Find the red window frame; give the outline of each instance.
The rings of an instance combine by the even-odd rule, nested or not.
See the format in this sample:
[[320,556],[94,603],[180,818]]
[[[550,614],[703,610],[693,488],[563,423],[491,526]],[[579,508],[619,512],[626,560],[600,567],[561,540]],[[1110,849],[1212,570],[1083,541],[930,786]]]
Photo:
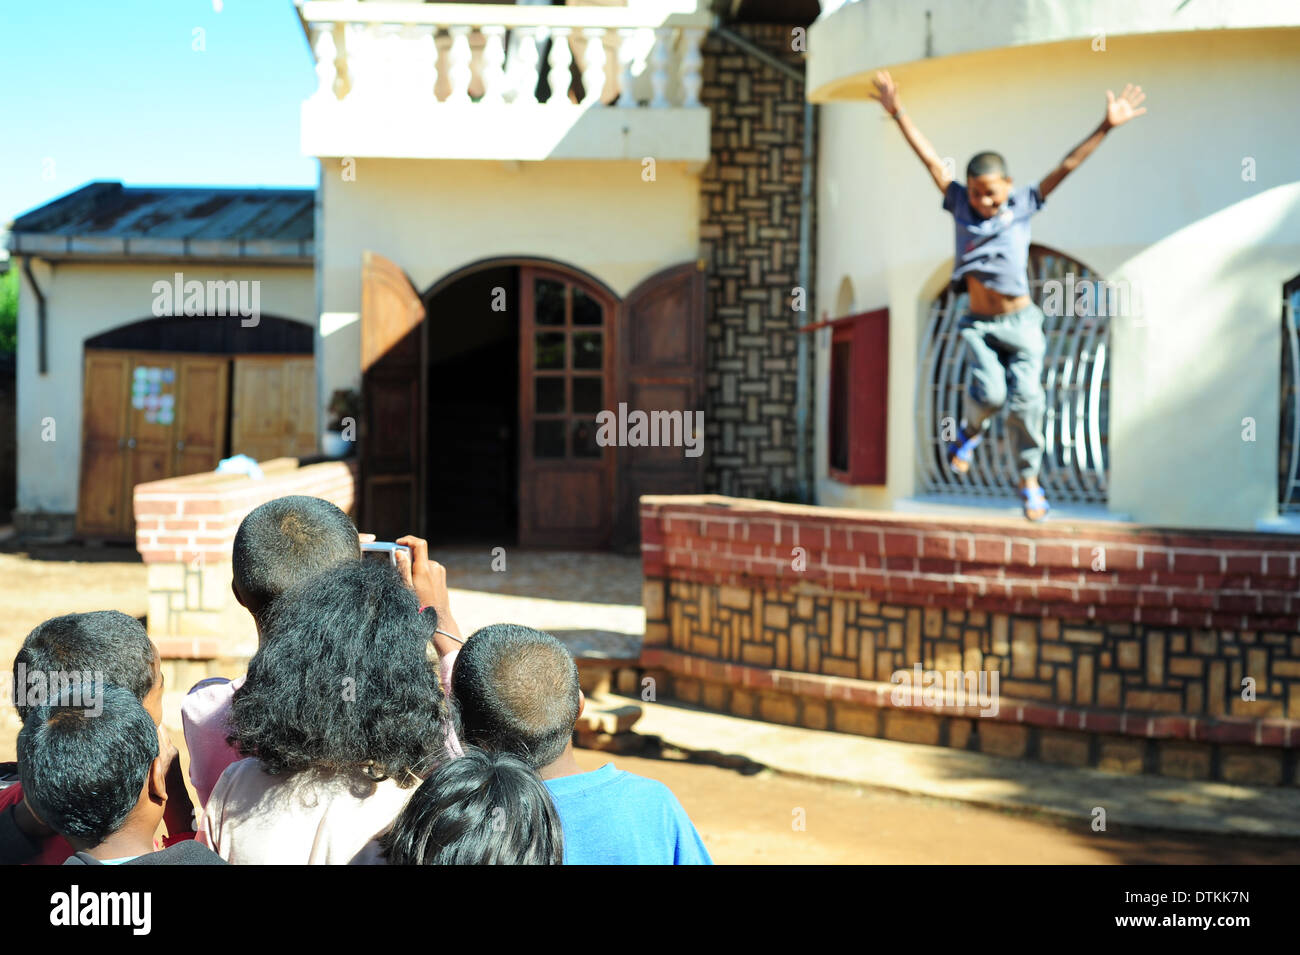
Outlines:
[[[889,310],[884,308],[848,316],[826,323],[831,329],[830,397],[827,410],[828,433],[827,462],[829,476],[843,483],[857,485],[882,485],[886,483],[887,463],[887,421],[889,354]],[[847,470],[835,466],[835,433],[831,426],[836,416],[834,406],[838,383],[834,355],[835,345],[849,346],[850,379],[847,385],[846,432],[848,437]]]

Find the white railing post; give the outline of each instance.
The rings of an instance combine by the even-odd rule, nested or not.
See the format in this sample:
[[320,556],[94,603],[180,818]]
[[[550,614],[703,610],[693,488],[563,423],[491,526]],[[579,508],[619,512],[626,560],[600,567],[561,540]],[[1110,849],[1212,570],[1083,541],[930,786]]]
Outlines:
[[633,67],[637,57],[637,39],[640,29],[618,29],[619,42],[618,55],[620,71],[620,87],[617,106],[623,108],[632,108],[638,105],[634,90],[636,78]]
[[471,62],[472,53],[469,42],[470,27],[465,25],[453,25],[448,29],[453,41],[449,53],[449,79],[452,87],[447,102],[465,104],[470,102],[469,87],[472,79]]
[[332,26],[323,27],[319,25],[313,25],[314,40],[313,49],[316,60],[315,72],[317,77],[317,87],[313,98],[318,99],[338,98],[339,94],[337,87],[338,75],[335,59],[336,50]]
[[651,57],[653,68],[651,77],[653,96],[649,104],[651,108],[667,108],[670,104],[666,95],[669,81],[668,66],[670,58],[673,28],[661,27],[654,30],[656,40]]
[[504,70],[505,54],[503,42],[505,27],[501,25],[484,25],[481,30],[486,40],[482,56],[484,93],[481,102],[489,104],[501,104],[504,100]]
[[582,73],[582,80],[584,88],[583,105],[599,104],[602,100],[606,83],[606,63],[607,59],[604,42],[606,32],[604,28],[584,28],[583,33],[587,40],[585,51],[585,67]]
[[515,91],[514,102],[523,105],[533,105],[537,103],[535,90],[538,80],[539,58],[539,40],[544,38],[544,28],[536,27],[524,27],[518,29],[517,63],[510,64],[513,75],[511,84]]
[[566,106],[569,102],[569,90],[571,79],[572,54],[569,45],[570,27],[552,27],[550,33],[552,41],[549,59],[548,83],[550,87],[550,98],[548,103],[552,105],[560,104]]
[[703,62],[700,47],[706,31],[695,28],[688,28],[683,30],[684,45],[685,49],[681,65],[681,78],[684,94],[682,106],[688,108],[700,107],[699,93],[702,83],[701,73]]

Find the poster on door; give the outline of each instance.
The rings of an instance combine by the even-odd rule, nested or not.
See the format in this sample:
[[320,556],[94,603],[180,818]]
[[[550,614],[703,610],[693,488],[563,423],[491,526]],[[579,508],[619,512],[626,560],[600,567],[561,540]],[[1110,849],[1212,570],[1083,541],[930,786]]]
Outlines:
[[169,367],[142,366],[135,367],[132,384],[132,408],[138,411],[143,411],[147,423],[169,426],[174,422],[175,398],[173,391],[175,380],[175,370]]

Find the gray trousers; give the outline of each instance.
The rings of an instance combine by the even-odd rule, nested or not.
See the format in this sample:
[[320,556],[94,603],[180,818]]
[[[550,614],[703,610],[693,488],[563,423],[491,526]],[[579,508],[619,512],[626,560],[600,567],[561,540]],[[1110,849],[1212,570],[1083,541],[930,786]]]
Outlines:
[[1041,381],[1046,346],[1043,312],[1033,303],[1019,311],[999,316],[965,315],[958,324],[960,336],[967,346],[974,368],[964,407],[966,434],[987,433],[994,417],[1005,405],[1008,411],[1007,429],[1015,454],[1021,479],[1036,477],[1040,469],[1044,446],[1045,393]]

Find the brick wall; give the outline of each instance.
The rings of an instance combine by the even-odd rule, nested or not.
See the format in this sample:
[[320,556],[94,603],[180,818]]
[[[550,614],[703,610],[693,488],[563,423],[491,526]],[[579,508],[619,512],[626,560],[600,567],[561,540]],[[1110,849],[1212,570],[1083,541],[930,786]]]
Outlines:
[[[708,453],[707,488],[731,495],[780,498],[792,496],[795,485],[796,314],[792,311],[792,291],[798,280],[803,104],[803,85],[712,34],[705,40],[701,99],[712,111],[712,155],[702,177],[701,256],[708,272],[707,401],[705,436]],[[790,26],[736,24],[731,28],[796,68],[803,69],[802,54],[792,52]],[[815,315],[810,298],[805,309]]]
[[256,630],[248,613],[236,603],[231,592],[231,552],[236,531],[245,515],[260,504],[280,496],[300,494],[325,498],[351,514],[356,509],[356,461],[335,461],[299,467],[296,459],[278,459],[262,464],[264,478],[258,481],[239,475],[198,474],[136,485],[134,492],[137,549],[148,569],[149,603],[147,629],[165,658],[202,659],[249,656],[256,648]]
[[[1108,734],[1137,747],[1127,765],[1203,767],[1206,777],[1241,778],[1235,746],[1254,747],[1251,765],[1267,750],[1263,781],[1294,777],[1300,737],[1300,600],[1296,576],[1300,539],[1270,535],[1176,532],[1113,523],[1030,525],[993,519],[962,521],[702,497],[642,499],[647,630],[642,665],[669,671],[691,695],[723,701],[733,713],[764,716],[764,709],[805,725],[934,742],[955,732],[963,745],[1000,747],[1014,755],[1071,752],[1086,765],[1114,765],[1114,746],[1079,734]],[[890,716],[894,674],[919,665],[934,672],[987,671],[999,674],[1000,713],[992,720],[969,721],[974,714],[946,699]],[[1146,752],[1144,740],[1173,747],[1202,744],[1204,753]],[[841,722],[829,700],[848,708]]]

